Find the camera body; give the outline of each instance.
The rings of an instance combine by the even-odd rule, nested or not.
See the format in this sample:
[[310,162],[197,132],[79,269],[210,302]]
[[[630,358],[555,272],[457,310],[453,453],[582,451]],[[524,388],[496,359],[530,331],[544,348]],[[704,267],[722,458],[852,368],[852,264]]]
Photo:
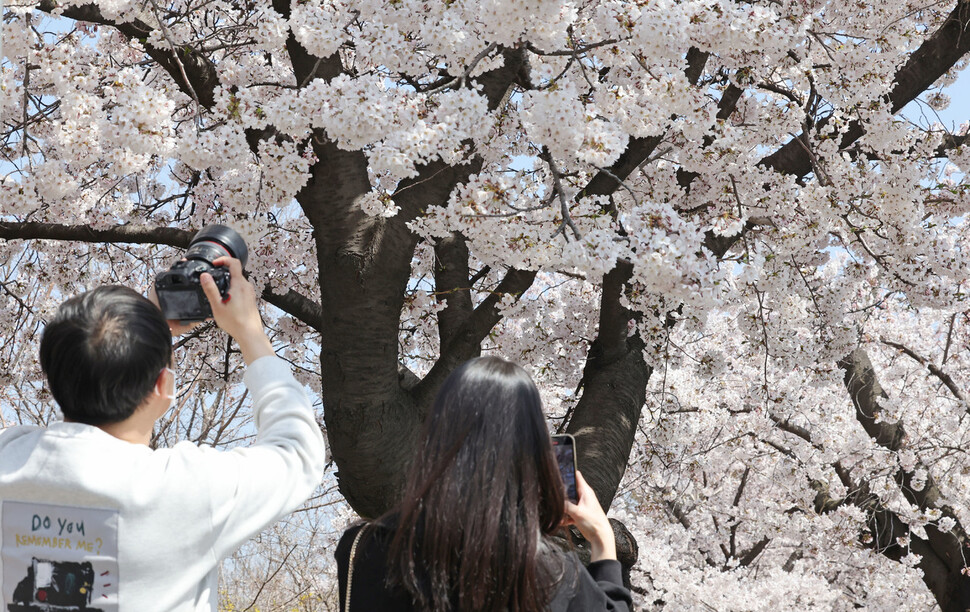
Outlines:
[[245,267],[248,257],[248,249],[240,235],[232,229],[223,225],[211,225],[204,228],[193,237],[183,259],[177,262],[168,270],[156,275],[155,287],[160,307],[166,319],[191,322],[205,320],[212,316],[211,307],[201,285],[201,273],[210,273],[223,298],[228,295],[230,283],[229,268],[212,265],[215,260],[223,256],[236,257]]

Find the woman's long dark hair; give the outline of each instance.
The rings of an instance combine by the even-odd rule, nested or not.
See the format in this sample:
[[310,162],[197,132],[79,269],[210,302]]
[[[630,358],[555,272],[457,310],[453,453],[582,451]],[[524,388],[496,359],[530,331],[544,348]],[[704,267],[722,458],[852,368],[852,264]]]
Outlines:
[[391,583],[400,584],[411,594],[418,610],[434,610],[538,612],[548,604],[554,579],[550,556],[538,554],[541,536],[557,530],[564,516],[564,492],[542,411],[538,390],[528,374],[516,364],[494,357],[472,359],[455,370],[442,387],[426,421],[422,441],[408,475],[402,501],[397,510],[397,526],[390,547],[389,567]]

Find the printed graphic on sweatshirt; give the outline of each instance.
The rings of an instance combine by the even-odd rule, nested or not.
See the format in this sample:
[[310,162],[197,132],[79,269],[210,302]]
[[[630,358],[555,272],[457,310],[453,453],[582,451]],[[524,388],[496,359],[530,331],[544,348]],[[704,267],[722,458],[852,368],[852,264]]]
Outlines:
[[9,501],[3,501],[2,507],[2,591],[6,612],[118,612],[118,511]]

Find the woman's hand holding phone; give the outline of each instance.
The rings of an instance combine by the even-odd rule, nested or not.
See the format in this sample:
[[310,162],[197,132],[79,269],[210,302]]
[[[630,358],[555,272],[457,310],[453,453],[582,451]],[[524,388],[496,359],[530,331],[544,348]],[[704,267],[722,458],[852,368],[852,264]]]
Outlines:
[[616,559],[615,539],[612,528],[606,515],[599,503],[594,491],[586,482],[578,470],[576,476],[578,495],[578,503],[566,502],[566,516],[563,522],[564,526],[575,525],[586,540],[591,543],[591,562],[609,559]]

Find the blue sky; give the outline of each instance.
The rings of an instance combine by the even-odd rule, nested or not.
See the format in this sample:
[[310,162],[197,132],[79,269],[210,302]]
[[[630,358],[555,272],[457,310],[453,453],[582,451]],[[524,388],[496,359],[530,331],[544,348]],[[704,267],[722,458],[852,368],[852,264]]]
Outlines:
[[903,114],[909,118],[924,125],[933,121],[940,121],[947,129],[954,131],[958,129],[961,123],[970,121],[970,67],[963,69],[957,82],[943,90],[951,97],[950,106],[937,114],[917,100],[911,103],[904,108]]

